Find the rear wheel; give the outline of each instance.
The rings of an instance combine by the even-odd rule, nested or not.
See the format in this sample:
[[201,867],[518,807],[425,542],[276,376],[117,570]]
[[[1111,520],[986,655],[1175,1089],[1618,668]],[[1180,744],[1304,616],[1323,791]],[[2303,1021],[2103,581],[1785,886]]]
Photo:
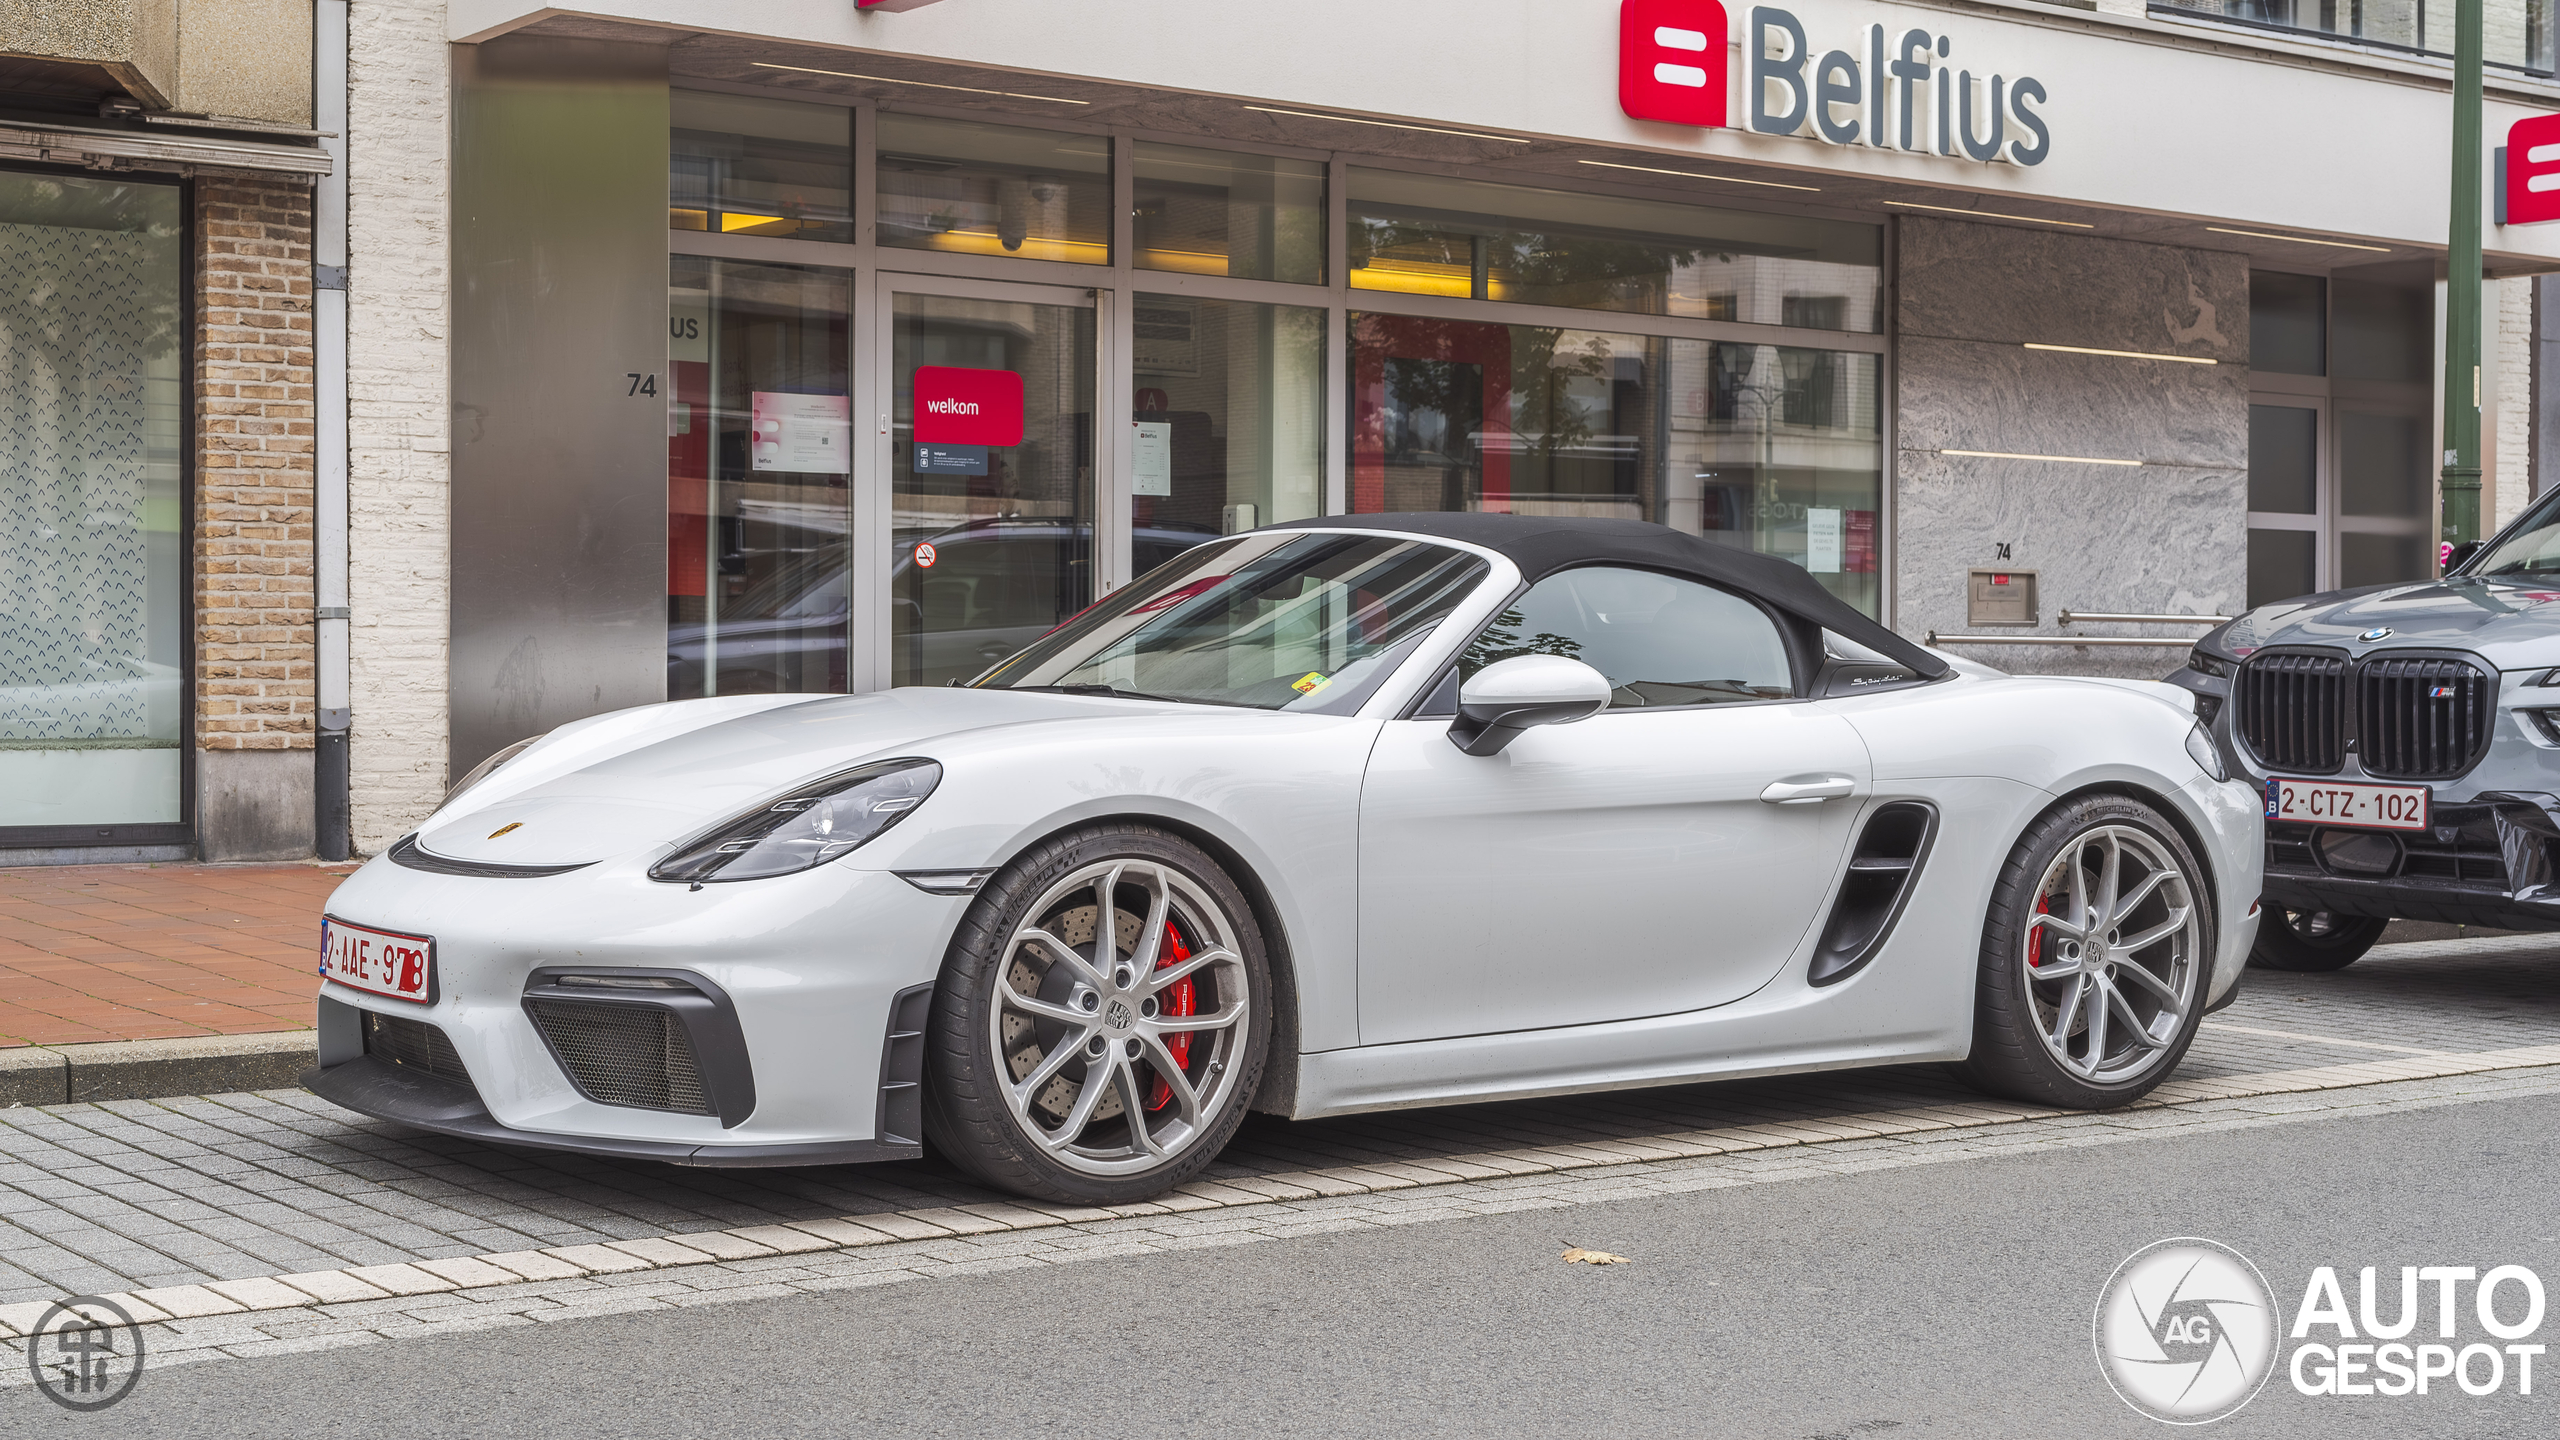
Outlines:
[[927,1131],[937,1150],[991,1184],[1039,1198],[1086,1203],[1125,1203],[1169,1190],[1207,1166],[1240,1125],[1264,1063],[1270,1025],[1268,961],[1244,897],[1214,861],[1180,838],[1145,826],[1098,826],[1043,844],[987,883],[956,935],[938,983],[928,1062]]
[[2333,912],[2293,910],[2268,905],[2265,909],[2250,957],[2250,965],[2273,970],[2297,972],[2323,972],[2341,969],[2355,962],[2377,943],[2390,921],[2384,918],[2349,916]]
[[2135,1101],[2173,1071],[2196,1034],[2214,951],[2212,918],[2200,866],[2178,832],[2152,807],[2122,796],[2098,795],[2058,806],[2031,825],[2005,864],[1987,916],[1981,956],[1973,1050],[1960,1070],[1982,1088],[2021,1099],[2076,1108],[2105,1108]]

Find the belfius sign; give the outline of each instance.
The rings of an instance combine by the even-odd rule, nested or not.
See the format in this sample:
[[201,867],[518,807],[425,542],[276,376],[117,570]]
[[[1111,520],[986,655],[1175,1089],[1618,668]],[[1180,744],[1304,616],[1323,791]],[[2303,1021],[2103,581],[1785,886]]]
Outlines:
[[1817,38],[1791,10],[1765,5],[1750,8],[1739,37],[1743,95],[1730,94],[1733,66],[1727,52],[1736,39],[1728,10],[1717,0],[1622,0],[1620,11],[1620,104],[1631,118],[1706,128],[1733,128],[1739,108],[1743,127],[1760,134],[1804,136],[1839,146],[1864,146],[1988,163],[2036,166],[2049,157],[2053,138],[2040,106],[2049,96],[2037,78],[1974,70],[1971,60],[1958,62],[1955,36],[1918,27],[1869,23],[1848,47],[1816,50]]

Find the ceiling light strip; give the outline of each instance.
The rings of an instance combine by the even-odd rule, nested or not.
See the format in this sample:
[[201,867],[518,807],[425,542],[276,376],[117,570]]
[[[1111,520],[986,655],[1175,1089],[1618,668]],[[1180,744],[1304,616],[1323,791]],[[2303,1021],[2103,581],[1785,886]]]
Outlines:
[[2094,224],[1998,212],[1987,212],[1971,208],[1888,200],[1882,204],[1902,208],[1913,208],[1981,218],[1993,218],[2073,228],[2094,229]]
[[2212,358],[2150,352],[2143,352],[2031,342],[2023,342],[2023,347],[2030,350],[2079,354],[2118,358],[2153,360],[2209,366],[2218,365],[2218,361]]
[[2317,239],[2306,237],[2223,227],[2207,226],[2209,232],[2327,247],[2382,253],[2392,253],[2389,247]]
[[2137,460],[2005,452],[1990,452],[1974,450],[1941,448],[1936,454],[1977,458],[1993,458],[2124,467],[2140,467],[2144,462]]
[[1579,160],[1582,165],[1680,177],[1689,179],[1817,193],[1821,187],[1707,174],[1654,167],[1589,160]]
[[783,71],[814,74],[872,82],[1038,101],[1083,106],[1092,103],[1087,101],[914,80],[767,62],[750,62],[752,67]]
[[1532,140],[1492,134],[1376,120],[1255,105],[1240,107],[1249,111],[1362,125],[1517,144],[1532,144]]

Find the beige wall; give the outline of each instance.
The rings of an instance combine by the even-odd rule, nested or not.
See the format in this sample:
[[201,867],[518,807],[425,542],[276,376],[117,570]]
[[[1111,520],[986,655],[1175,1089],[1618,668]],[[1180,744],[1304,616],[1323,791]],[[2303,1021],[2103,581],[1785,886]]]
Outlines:
[[0,54],[81,62],[100,66],[146,107],[308,126],[311,116],[312,18],[310,0],[0,0]]
[[308,0],[168,0],[179,8],[175,109],[304,126],[311,124],[312,7]]
[[431,812],[446,786],[450,416],[447,367],[450,70],[443,0],[356,0],[351,13],[348,102],[350,551],[360,559],[351,570],[350,694],[355,719],[351,750],[354,843],[360,853],[375,853]]

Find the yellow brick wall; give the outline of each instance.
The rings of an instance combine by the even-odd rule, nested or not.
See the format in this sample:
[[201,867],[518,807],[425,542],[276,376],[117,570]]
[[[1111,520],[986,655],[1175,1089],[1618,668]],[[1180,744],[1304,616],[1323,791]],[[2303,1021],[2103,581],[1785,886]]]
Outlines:
[[200,327],[193,356],[198,417],[195,497],[196,743],[207,750],[308,749],[313,745],[316,716],[314,605],[314,415],[310,189],[302,184],[205,179],[196,185],[195,299]]

